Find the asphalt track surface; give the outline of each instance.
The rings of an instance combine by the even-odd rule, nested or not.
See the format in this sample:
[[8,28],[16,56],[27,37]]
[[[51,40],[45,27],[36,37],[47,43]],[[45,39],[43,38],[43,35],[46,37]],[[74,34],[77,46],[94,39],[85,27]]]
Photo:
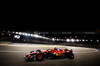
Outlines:
[[[9,45],[7,44],[0,44],[0,66],[100,66],[100,50],[98,49],[93,48],[77,47],[68,46],[54,45],[50,45],[34,44],[33,45],[27,44],[29,45],[25,44],[12,44],[14,45],[10,44]],[[53,49],[55,47],[63,49],[66,48],[71,49],[75,52],[73,52],[75,56],[75,58],[73,59],[67,59],[69,58],[61,59],[52,59],[54,60],[50,59],[45,59],[42,61],[26,61],[24,57],[25,54],[27,54],[32,50],[36,50],[38,49],[45,50],[49,48]]]

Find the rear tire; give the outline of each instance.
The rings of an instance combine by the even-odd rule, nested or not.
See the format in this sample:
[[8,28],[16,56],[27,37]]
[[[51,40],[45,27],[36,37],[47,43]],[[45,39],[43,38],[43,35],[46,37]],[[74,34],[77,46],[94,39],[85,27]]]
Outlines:
[[69,59],[74,59],[74,54],[73,53],[69,53],[68,56]]

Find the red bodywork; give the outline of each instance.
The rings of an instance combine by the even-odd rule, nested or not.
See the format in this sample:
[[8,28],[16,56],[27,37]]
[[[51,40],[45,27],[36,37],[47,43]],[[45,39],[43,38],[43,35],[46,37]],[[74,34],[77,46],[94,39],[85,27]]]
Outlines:
[[51,53],[53,55],[58,56],[62,56],[66,54],[64,53],[72,53],[74,51],[70,50],[66,50],[66,51],[61,49],[55,48],[53,49],[48,49],[45,51],[43,52],[46,53]]
[[37,59],[35,60],[39,59],[38,60],[45,58],[44,57],[48,58],[49,57],[54,57],[52,58],[57,57],[62,57],[66,56],[72,58],[73,59],[74,58],[74,54],[72,52],[74,51],[66,49],[62,50],[62,49],[55,48],[53,49],[48,49],[44,51],[42,51],[36,52],[38,51],[34,52],[33,52],[24,56],[26,57],[24,58],[29,59]]

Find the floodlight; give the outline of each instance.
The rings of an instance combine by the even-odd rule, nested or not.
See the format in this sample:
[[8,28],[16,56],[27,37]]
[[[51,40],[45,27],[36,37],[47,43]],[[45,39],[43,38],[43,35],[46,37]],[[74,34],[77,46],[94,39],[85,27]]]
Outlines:
[[70,42],[70,39],[65,40],[68,42]]

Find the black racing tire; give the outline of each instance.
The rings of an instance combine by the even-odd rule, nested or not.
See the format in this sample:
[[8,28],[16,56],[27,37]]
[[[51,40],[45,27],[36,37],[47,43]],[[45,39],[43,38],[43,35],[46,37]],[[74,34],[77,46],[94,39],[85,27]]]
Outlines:
[[74,54],[73,53],[69,53],[68,56],[69,59],[74,59]]
[[43,60],[43,55],[44,54],[40,53],[36,55],[36,60],[41,61]]

